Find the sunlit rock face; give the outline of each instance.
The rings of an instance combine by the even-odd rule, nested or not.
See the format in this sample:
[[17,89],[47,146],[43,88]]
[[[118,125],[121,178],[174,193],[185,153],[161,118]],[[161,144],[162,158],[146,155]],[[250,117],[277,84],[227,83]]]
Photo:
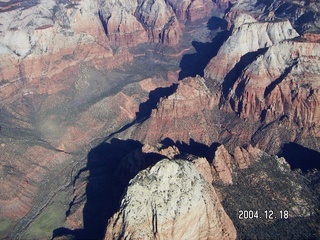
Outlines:
[[231,221],[224,211],[213,187],[198,172],[196,166],[192,163],[181,160],[174,161],[165,159],[160,161],[152,167],[142,171],[135,177],[130,182],[121,204],[120,210],[109,220],[105,239],[124,239],[128,238],[137,239],[231,239],[236,239],[236,231]]
[[[297,182],[300,173],[293,174],[282,158],[272,157],[289,141],[319,151],[320,120],[319,97],[319,4],[315,1],[280,1],[170,0],[52,1],[20,1],[2,1],[0,5],[0,215],[0,238],[26,239],[49,238],[55,229],[62,226],[74,230],[84,230],[89,223],[83,211],[88,208],[86,198],[98,203],[91,220],[107,209],[99,209],[109,192],[99,192],[114,173],[124,185],[133,178],[119,210],[109,222],[109,227],[99,225],[101,239],[106,230],[106,239],[135,236],[143,238],[193,238],[197,234],[204,238],[233,239],[237,235],[232,224],[219,203],[225,190],[231,190],[223,197],[230,200],[230,209],[246,204],[246,200],[231,202],[252,186],[262,186],[252,201],[261,202],[263,207],[273,202],[272,188],[291,189],[284,193],[277,192],[277,198],[284,208],[291,202],[290,210],[302,218],[307,218],[313,214],[314,207],[309,201],[311,193],[305,198],[302,189],[308,189],[307,184]],[[104,153],[97,157],[98,174],[86,165],[93,149],[101,142],[118,137],[145,145],[141,151]],[[213,54],[202,74],[178,80],[183,55],[192,64],[203,56],[198,53],[208,51],[207,46],[216,45],[222,48]],[[164,160],[157,164],[158,159],[137,158],[148,153],[174,160],[186,155],[190,162]],[[130,158],[129,164],[124,160],[114,172],[106,164],[111,157],[117,159]],[[205,149],[219,145],[212,155],[193,156],[195,148]],[[217,7],[227,11],[223,21],[221,11],[208,21],[212,13]],[[132,215],[137,213],[145,229],[140,229]],[[198,226],[188,229],[192,219],[198,219]],[[160,178],[166,179],[164,183],[173,182],[176,186],[163,186]],[[214,40],[222,33],[225,37],[225,43]],[[95,189],[94,201],[89,195],[90,188]],[[133,191],[145,194],[146,198],[140,199]],[[219,185],[222,190],[216,192],[211,183]],[[168,139],[175,144],[163,147]],[[186,202],[194,195],[197,202]],[[137,210],[136,203],[142,204],[142,211]],[[227,22],[229,31],[222,32]],[[193,151],[185,152],[187,144]],[[175,199],[181,200],[185,205],[179,205]],[[139,188],[145,181],[151,184]],[[203,190],[192,189],[193,184]],[[249,175],[242,179],[242,173]],[[286,182],[292,176],[296,179]],[[118,144],[110,144],[111,149]]]
[[234,27],[232,34],[220,49],[216,57],[213,58],[207,66],[205,70],[205,77],[212,79],[221,83],[223,82],[225,77],[229,74],[236,64],[240,62],[250,61],[250,54],[252,55],[259,50],[269,47],[286,39],[291,39],[298,36],[298,33],[294,30],[289,21],[275,22],[257,22],[252,16],[245,14],[241,15],[235,20]]
[[105,1],[100,4],[83,0],[75,3],[47,1],[36,3],[23,2],[12,7],[3,7],[3,11],[0,16],[1,22],[0,44],[1,62],[0,66],[1,84],[0,100],[12,101],[13,97],[17,98],[34,93],[45,94],[52,94],[67,90],[72,82],[70,78],[77,74],[79,65],[86,64],[98,69],[108,69],[132,60],[132,56],[127,51],[127,46],[135,46],[140,43],[151,42],[173,45],[178,43],[182,34],[180,24],[172,8],[162,0],[156,1],[152,4],[147,1]]
[[[120,72],[111,72],[116,68],[133,61],[134,57],[129,51],[129,47],[135,47],[141,43],[158,43],[162,46],[178,44],[182,35],[181,24],[174,11],[181,12],[178,6],[174,9],[164,1],[158,1],[150,5],[150,1],[72,1],[50,1],[28,1],[2,2],[0,8],[0,138],[1,161],[0,166],[1,194],[0,198],[1,206],[0,221],[5,221],[6,226],[0,237],[5,237],[9,233],[18,234],[36,217],[62,187],[75,160],[84,159],[93,142],[117,130],[134,119],[139,109],[139,104],[147,99],[149,92],[158,87],[166,87],[177,80],[176,68],[169,75],[164,69],[165,78],[155,77],[148,72],[137,77],[134,73],[127,73],[127,69]],[[144,66],[131,72],[139,72]],[[112,16],[106,15],[111,8]],[[105,23],[110,27],[108,33]],[[106,22],[105,16],[111,21]],[[63,173],[62,177],[56,177]]]
[[[308,134],[314,137],[319,137],[319,120],[318,97],[319,85],[317,80],[318,76],[319,60],[317,56],[319,52],[319,44],[316,39],[318,35],[309,33],[301,36],[295,31],[289,21],[259,21],[248,15],[241,15],[234,20],[234,26],[230,37],[223,45],[216,56],[210,61],[205,70],[205,77],[207,82],[219,82],[222,90],[220,109],[233,112],[246,121],[259,122],[263,125],[271,123],[268,127],[268,131],[263,135],[258,132],[254,135],[254,141],[263,149],[278,149],[283,142],[297,140],[304,144],[314,147],[316,146],[309,139],[303,140],[300,136]],[[242,47],[241,43],[245,43]]]
[[319,110],[318,106],[319,98],[319,87],[318,74],[320,64],[318,54],[320,51],[320,46],[316,43],[306,42],[302,41],[286,41],[272,47],[262,56],[258,58],[246,68],[242,75],[237,79],[231,91],[231,97],[234,102],[234,110],[240,113],[241,117],[265,121],[269,123],[281,117],[287,122],[288,126],[294,123],[301,127],[314,127],[317,133],[319,126]]
[[193,78],[186,78],[179,84],[175,93],[166,98],[162,98],[158,104],[156,109],[152,110],[151,117],[147,120],[138,128],[133,133],[134,137],[146,143],[155,143],[163,138],[167,137],[175,141],[178,140],[188,142],[190,138],[210,145],[215,139],[215,135],[210,131],[206,130],[217,126],[210,124],[212,120],[209,115],[210,111],[218,104],[219,98],[219,94],[212,94],[205,84],[205,80],[200,76]]
[[181,30],[180,25],[172,8],[163,0],[151,1],[130,1],[122,0],[120,1],[104,1],[99,12],[99,15],[102,21],[106,33],[112,44],[119,46],[132,45],[149,41],[154,42],[165,43],[171,45],[177,44],[181,35]]

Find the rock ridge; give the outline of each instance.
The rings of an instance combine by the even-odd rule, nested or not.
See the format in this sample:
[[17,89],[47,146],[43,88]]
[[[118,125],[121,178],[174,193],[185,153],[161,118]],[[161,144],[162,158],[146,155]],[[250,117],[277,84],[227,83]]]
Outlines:
[[183,160],[172,160],[164,159],[155,164],[154,166],[142,171],[133,178],[130,182],[121,204],[120,210],[109,221],[106,234],[105,239],[125,239],[129,237],[132,239],[204,239],[236,239],[236,233],[235,229],[229,218],[225,213],[214,189],[198,172],[194,164]]

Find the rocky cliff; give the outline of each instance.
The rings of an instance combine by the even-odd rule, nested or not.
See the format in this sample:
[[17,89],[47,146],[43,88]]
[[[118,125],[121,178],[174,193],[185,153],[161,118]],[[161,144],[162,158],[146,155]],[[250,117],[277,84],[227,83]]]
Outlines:
[[195,78],[187,78],[182,81],[177,88],[176,92],[166,98],[162,98],[158,104],[156,109],[152,111],[150,118],[145,121],[134,133],[135,137],[143,142],[154,144],[164,138],[169,138],[175,141],[178,140],[188,143],[190,138],[208,144],[212,143],[216,140],[216,136],[211,131],[207,131],[207,129],[215,129],[216,126],[209,124],[214,120],[207,115],[214,106],[218,104],[219,99],[216,95],[212,95],[203,78],[199,76]]
[[[64,189],[70,189],[69,172],[84,165],[87,151],[108,135],[116,131],[135,118],[141,102],[147,101],[150,92],[159,87],[166,87],[177,81],[177,59],[181,54],[178,46],[172,57],[167,57],[166,62],[145,61],[144,57],[154,50],[151,45],[150,51],[136,46],[134,55],[129,48],[141,43],[159,43],[167,46],[178,44],[182,35],[181,27],[184,23],[179,21],[175,12],[181,12],[178,5],[174,9],[164,1],[135,1],[135,3],[122,1],[103,2],[81,1],[8,1],[0,3],[0,125],[1,162],[0,166],[1,192],[0,236],[13,238],[22,233],[29,225],[38,216],[47,205],[54,206],[50,201],[57,196],[64,196]],[[34,239],[36,231],[31,230],[25,237]],[[64,213],[60,213],[54,224],[63,220]],[[41,228],[36,220],[30,228]],[[52,234],[52,230],[46,230],[45,235]],[[121,68],[124,64],[130,62],[134,63]],[[135,53],[140,58],[134,62]],[[169,69],[162,68],[165,64]]]
[[106,33],[112,44],[122,47],[128,45],[135,45],[139,43],[149,42],[148,41],[173,45],[178,43],[181,35],[181,30],[180,25],[172,8],[163,0],[151,1],[128,1],[124,0],[122,1],[104,1],[101,6],[99,13],[100,18],[104,27]]
[[[224,208],[229,215],[236,227],[237,231],[237,235],[240,239],[253,238],[263,238],[268,239],[279,238],[283,239],[298,238],[316,238],[319,236],[318,229],[319,216],[317,213],[318,200],[313,197],[315,186],[313,180],[306,181],[306,176],[302,176],[299,172],[291,170],[289,164],[284,158],[280,158],[276,156],[271,156],[260,150],[248,146],[244,148],[235,148],[233,155],[231,151],[232,178],[233,184],[222,184],[218,181],[214,179],[213,184],[217,191],[220,195]],[[238,163],[240,155],[247,156],[251,163],[244,168]],[[242,212],[251,211],[256,214],[256,217],[243,217]],[[265,210],[273,215],[271,218],[265,216]],[[282,215],[285,210],[288,214],[286,218]],[[288,237],[288,230],[290,233]]]
[[212,2],[214,1],[206,0],[197,0],[193,1],[189,0],[186,1],[170,0],[168,2],[176,14],[177,18],[181,20],[186,21],[187,20],[192,21],[203,18],[205,16],[210,16],[212,11],[212,10],[216,8],[216,5]]
[[173,161],[165,159],[160,161],[152,167],[144,170],[131,180],[121,203],[120,210],[109,220],[105,239],[127,239],[125,238],[137,239],[236,239],[236,232],[231,221],[224,211],[219,201],[217,194],[213,188],[198,172],[194,164],[186,161],[178,160]]
[[[204,238],[235,238],[236,234],[224,208],[244,238],[264,238],[263,231],[276,228],[278,222],[250,224],[240,221],[235,214],[242,205],[252,209],[248,202],[254,202],[267,209],[270,205],[276,210],[290,209],[293,221],[279,222],[286,229],[301,229],[301,236],[317,237],[312,221],[317,218],[317,203],[312,196],[318,196],[316,168],[320,143],[319,114],[319,4],[315,1],[282,1],[167,0],[57,1],[29,1],[19,0],[0,3],[0,196],[0,238],[22,238],[31,239],[69,234],[77,238],[92,237],[103,238],[108,218],[114,216],[109,223],[106,238],[137,236],[191,238],[197,234]],[[292,172],[282,159],[271,155],[282,155],[294,168],[297,155],[301,172]],[[186,229],[184,219],[190,220],[198,219],[198,227]],[[131,177],[132,178],[119,210],[118,201]],[[149,226],[139,232],[133,214],[138,215],[141,226]],[[186,159],[190,162],[164,160],[156,163],[163,158]],[[291,189],[285,195],[278,189]],[[298,226],[308,226],[309,233]],[[144,199],[134,191],[145,193]],[[186,204],[179,206],[177,198]],[[301,150],[302,155],[296,154],[295,149]],[[175,186],[163,184],[174,181]],[[189,201],[193,196],[200,201]],[[227,11],[221,20],[222,10]]]
[[[289,21],[275,22],[257,22],[251,15],[243,14],[236,18],[231,36],[228,39],[219,50],[218,54],[210,61],[205,70],[205,77],[209,78],[221,83],[227,78],[233,78],[239,74],[241,70],[236,72],[234,71],[242,65],[248,64],[259,52],[261,50],[271,46],[286,39],[290,39],[298,36],[297,32],[294,30]],[[229,82],[229,79],[225,80]]]
[[243,73],[236,81],[231,91],[231,98],[234,103],[233,108],[242,117],[251,119],[255,121],[260,120],[269,123],[279,118],[288,122],[288,128],[292,124],[296,124],[300,127],[304,127],[308,128],[313,127],[314,133],[318,133],[319,111],[318,107],[319,97],[318,68],[319,64],[318,53],[320,49],[319,43],[313,43],[297,40],[299,41],[286,41],[272,47],[263,55],[258,58],[243,71]]
[[[220,108],[227,110],[231,109],[242,118],[254,122],[259,122],[263,125],[271,124],[276,126],[268,126],[268,133],[255,139],[256,144],[261,141],[260,147],[265,146],[267,141],[272,142],[280,148],[281,142],[298,140],[301,134],[305,136],[305,132],[314,137],[318,137],[318,110],[317,106],[318,98],[317,69],[317,55],[319,44],[316,40],[316,34],[306,34],[300,37],[288,21],[284,22],[274,22],[274,26],[269,25],[264,31],[262,27],[257,27],[257,23],[252,17],[240,16],[235,21],[234,29],[231,35],[218,52],[217,56],[212,59],[205,69],[205,75],[208,81],[217,81],[221,83],[222,93]],[[259,38],[246,38],[250,39],[258,39],[251,41],[243,47],[237,41],[240,37],[242,31],[248,33],[241,27],[245,27],[252,26],[251,34],[258,34]],[[291,138],[286,138],[281,134],[290,129]],[[219,63],[232,56],[222,68]],[[315,147],[309,140],[305,140],[304,144]],[[270,37],[264,38],[261,30]],[[263,22],[259,24],[270,24],[267,22]],[[277,133],[278,137],[270,132]]]
[[[296,141],[316,149],[316,145],[312,139],[303,140],[302,136],[319,137],[318,81],[318,60],[319,44],[316,40],[316,34],[309,34],[301,36],[295,31],[289,21],[261,22],[248,15],[241,15],[236,20],[231,36],[224,43],[215,57],[211,59],[204,71],[204,77],[187,78],[181,81],[175,93],[161,100],[149,119],[133,133],[134,137],[146,143],[155,143],[166,137],[176,141],[183,141],[187,143],[191,139],[209,145],[213,142],[225,142],[229,150],[250,142],[271,153],[276,153],[284,142],[291,141]],[[270,129],[262,135],[262,129]],[[228,115],[232,112],[236,115]],[[247,125],[247,128],[240,127]]]

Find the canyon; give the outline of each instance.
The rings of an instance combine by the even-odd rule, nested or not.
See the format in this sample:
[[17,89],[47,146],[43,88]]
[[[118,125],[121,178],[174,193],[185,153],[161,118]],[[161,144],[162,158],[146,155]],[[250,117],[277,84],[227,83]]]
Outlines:
[[[319,2],[284,0],[278,1],[166,0],[113,0],[109,1],[69,0],[31,1],[19,0],[0,2],[0,229],[0,238],[7,239],[230,239],[285,239],[318,238],[320,234],[320,183],[320,111],[319,107],[320,45]],[[239,210],[272,211],[277,218],[239,219]],[[279,212],[288,211],[289,220],[280,217]]]

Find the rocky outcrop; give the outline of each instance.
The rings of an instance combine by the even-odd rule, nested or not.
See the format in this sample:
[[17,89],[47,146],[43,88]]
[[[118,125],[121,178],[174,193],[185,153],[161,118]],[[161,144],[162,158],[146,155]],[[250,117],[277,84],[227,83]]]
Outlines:
[[[172,68],[168,77],[165,69],[161,69],[161,73],[149,67],[132,65],[118,71],[113,69],[127,62],[131,62],[134,57],[128,50],[128,46],[134,46],[139,43],[152,42],[173,45],[179,41],[181,34],[181,27],[172,8],[164,1],[157,1],[153,4],[149,1],[104,1],[103,5],[95,1],[50,1],[29,1],[1,2],[0,13],[0,135],[1,151],[5,152],[0,158],[1,197],[0,218],[8,220],[10,224],[3,232],[1,238],[11,234],[9,238],[13,238],[22,233],[47,205],[64,183],[58,182],[68,179],[71,174],[63,172],[71,169],[74,161],[85,158],[88,151],[108,135],[134,120],[141,102],[147,101],[149,92],[160,87],[165,87],[177,80],[177,66]],[[113,15],[109,20],[114,23],[114,32],[120,26],[116,37],[106,34],[101,15],[107,4],[112,4],[111,11],[120,11],[123,15]],[[136,28],[141,29],[134,35],[128,33]],[[115,44],[121,38],[121,48]],[[51,234],[49,226],[45,235]],[[153,77],[155,73],[165,77]],[[75,223],[79,222],[80,210]],[[61,171],[61,178],[56,177]],[[126,3],[120,7],[118,3]],[[145,54],[144,48],[142,53],[139,57]],[[86,161],[80,161],[83,166]]]
[[210,0],[193,0],[195,1],[187,0],[182,1],[176,0],[169,0],[168,2],[174,11],[176,15],[179,20],[185,21],[187,20],[192,21],[203,18],[205,16],[210,16],[212,10],[216,8],[216,5]]
[[257,22],[252,16],[245,14],[241,14],[235,21],[232,34],[219,50],[218,54],[208,64],[204,71],[205,78],[208,78],[221,83],[225,81],[226,84],[241,73],[242,68],[252,61],[260,54],[259,50],[267,48],[286,39],[290,39],[298,36],[298,33],[294,30],[289,21],[271,22]]
[[282,0],[260,1],[256,1],[237,0],[226,15],[230,27],[232,26],[234,21],[241,13],[245,12],[249,13],[257,19],[261,21],[269,21],[288,20],[294,25],[296,29],[300,34],[305,33],[315,33],[319,32],[319,11],[320,7],[318,2],[316,1],[301,0],[301,1]]
[[212,184],[213,180],[213,178],[211,170],[210,165],[207,159],[203,157],[201,157],[192,161],[200,174],[209,184]]
[[194,239],[198,238],[203,239],[236,239],[236,233],[235,228],[226,213],[225,213],[213,188],[198,172],[194,164],[189,162],[180,160],[172,161],[164,159],[152,167],[142,171],[134,178],[130,182],[126,192],[121,203],[120,210],[109,220],[105,239],[124,239],[128,238],[135,239]]
[[194,78],[186,78],[180,83],[175,93],[166,98],[162,98],[158,104],[157,109],[152,110],[151,117],[135,130],[134,137],[145,143],[148,143],[154,145],[164,137],[170,138],[174,141],[179,140],[187,143],[191,138],[196,141],[206,143],[209,145],[217,139],[212,139],[212,134],[206,130],[208,129],[216,127],[209,124],[212,120],[207,114],[211,109],[218,104],[219,98],[216,94],[211,94],[210,91],[206,85],[204,79],[198,76]]
[[[53,1],[48,1],[29,6],[29,8],[19,8],[0,14],[1,22],[0,45],[1,59],[6,60],[1,62],[0,66],[1,86],[0,100],[9,102],[27,95],[40,94],[53,94],[68,88],[72,82],[72,78],[77,74],[78,68],[81,63],[90,65],[96,68],[115,66],[118,63],[109,61],[113,54],[111,49],[107,44],[103,29],[97,16],[95,3],[83,0],[74,5],[69,6],[66,2],[57,4]],[[119,63],[130,59],[129,55],[125,54],[119,57]]]
[[235,160],[237,163],[240,169],[244,169],[248,167],[250,164],[250,158],[249,154],[247,150],[243,148],[241,148],[237,146],[234,150],[234,156]]
[[[289,21],[265,22],[259,22],[249,15],[241,15],[235,22],[234,29],[231,35],[205,69],[205,77],[186,78],[180,82],[175,93],[161,100],[149,119],[135,129],[132,136],[144,143],[149,143],[153,145],[167,137],[175,141],[182,141],[186,143],[191,139],[209,146],[212,142],[219,142],[224,144],[231,153],[236,146],[252,143],[262,149],[274,154],[279,151],[282,143],[295,140],[299,138],[303,139],[306,134],[315,137],[319,136],[318,124],[319,120],[318,111],[318,84],[316,80],[318,75],[318,60],[317,55],[319,44],[316,40],[316,35],[308,34],[304,37],[299,37],[296,31],[292,27]],[[303,140],[302,143],[315,149],[316,145],[310,140]],[[253,40],[248,42],[248,38]],[[242,159],[237,159],[242,163]]]
[[[0,234],[0,238],[36,238],[21,234],[27,229],[34,233],[38,232],[37,219],[44,217],[55,203],[67,198],[60,193],[67,188],[72,194],[66,227],[73,229],[85,228],[82,217],[88,180],[90,187],[96,188],[90,177],[97,179],[91,169],[82,171],[88,152],[106,138],[122,134],[123,139],[133,138],[149,144],[128,154],[122,162],[118,158],[120,167],[112,172],[123,186],[142,169],[156,164],[153,168],[149,168],[132,180],[120,211],[110,221],[106,238],[116,238],[122,233],[163,238],[171,237],[194,236],[184,225],[198,218],[199,225],[196,232],[205,238],[208,234],[218,238],[235,238],[234,229],[219,204],[210,182],[220,179],[224,184],[216,184],[231,187],[237,184],[237,171],[250,171],[261,151],[257,147],[276,155],[284,142],[299,141],[304,145],[313,144],[313,150],[319,146],[320,129],[319,88],[319,47],[317,3],[309,1],[249,1],[237,1],[226,18],[230,20],[231,35],[204,71],[206,76],[182,79],[174,94],[161,98],[156,108],[152,98],[177,81],[178,59],[169,60],[185,51],[186,38],[181,41],[182,30],[189,25],[183,21],[193,21],[209,15],[216,5],[225,9],[236,1],[186,0],[165,0],[57,1],[3,1],[0,5],[0,148],[3,153],[0,158],[0,220],[5,219],[5,229]],[[222,143],[208,164],[205,158],[195,158],[189,151],[186,158],[192,162],[208,184],[195,173],[192,163],[156,162],[165,156],[170,159],[183,156],[183,152],[175,146],[163,147],[158,143],[167,138],[191,149],[191,143],[205,148],[213,143]],[[172,182],[179,186],[163,186],[155,169],[170,167],[163,183]],[[208,29],[192,30],[186,35],[205,35],[205,39],[214,35],[208,23]],[[132,220],[136,210],[136,202],[145,201],[139,212],[140,221]],[[252,183],[259,182],[265,175],[264,170],[249,178]],[[185,204],[181,206],[168,198],[172,191]],[[51,221],[45,228],[43,238],[49,238],[52,226]],[[289,21],[279,14],[283,7],[288,10]],[[139,177],[150,183],[141,190]],[[286,172],[290,172],[283,159],[279,159]],[[145,193],[146,199],[132,193],[141,191]],[[307,209],[300,209],[301,216],[307,216]],[[148,232],[135,226],[150,226]],[[118,69],[111,70],[129,61],[133,62]],[[159,58],[142,59],[159,53]],[[265,183],[268,197],[273,194]],[[82,175],[78,185],[69,179],[75,180]],[[198,202],[189,201],[194,194]],[[176,47],[162,47],[162,44],[173,46],[182,43]],[[199,197],[199,188],[206,192]],[[169,211],[168,219],[162,212]],[[193,190],[192,183],[200,187]],[[250,15],[242,15],[247,11],[251,11]],[[297,32],[304,33],[300,39]],[[148,50],[149,44],[156,47]],[[164,70],[169,66],[171,73]],[[177,53],[169,53],[173,48]]]
[[[51,1],[32,3],[25,9],[23,4],[9,10],[5,7],[0,17],[1,21],[0,32],[0,74],[1,78],[0,93],[0,99],[8,102],[27,95],[40,94],[54,94],[65,90],[74,83],[74,79],[79,75],[79,65],[88,65],[99,70],[112,68],[132,60],[133,56],[127,52],[128,46],[135,46],[140,43],[151,42],[173,45],[178,43],[182,33],[180,24],[171,5],[162,0],[158,0],[153,3],[149,1],[105,1],[101,4],[85,0],[74,3],[63,1],[57,2]],[[179,4],[175,7],[175,11],[180,11]],[[191,5],[197,4],[193,1]]]
[[215,153],[214,160],[213,158],[212,165],[213,169],[218,175],[221,181],[226,184],[232,184],[232,174],[231,161],[231,157],[230,155],[223,145],[222,145],[218,147]]
[[99,13],[100,18],[104,27],[106,34],[109,38],[112,45],[120,46],[122,47],[127,45],[132,46],[141,43],[150,41],[152,42],[169,44],[170,45],[174,45],[178,43],[181,35],[180,25],[171,7],[162,0],[151,1],[147,0],[131,1],[122,0],[120,1],[105,1],[101,6]]
[[[314,203],[315,198],[304,176],[296,171],[292,171],[289,165],[285,159],[269,155],[264,152],[260,151],[259,157],[254,160],[249,167],[245,169],[235,168],[233,172],[233,185],[220,185],[216,187],[223,200],[225,210],[226,210],[237,228],[237,234],[240,239],[255,238],[260,239],[266,238],[271,239],[275,237],[282,239],[287,239],[288,230],[290,230],[295,237],[302,238],[305,236],[312,238],[319,235],[314,225],[318,218],[312,214],[318,206]],[[246,221],[240,214],[242,209],[244,211],[249,210],[258,211],[258,217],[253,221]],[[272,209],[273,217],[266,224],[266,219],[261,209]],[[280,212],[286,210],[287,216],[291,220],[278,220],[284,217]],[[308,231],[304,232],[307,227]]]
[[318,55],[320,51],[320,44],[301,41],[287,41],[273,46],[263,55],[247,67],[239,79],[238,78],[233,87],[231,98],[234,103],[234,110],[239,113],[242,118],[249,118],[255,121],[261,120],[269,123],[277,119],[281,118],[282,124],[286,124],[289,128],[295,125],[299,127],[312,128],[311,134],[316,134],[319,130],[320,111],[318,104],[320,98],[319,93],[320,86],[317,80],[319,76],[319,60]]

